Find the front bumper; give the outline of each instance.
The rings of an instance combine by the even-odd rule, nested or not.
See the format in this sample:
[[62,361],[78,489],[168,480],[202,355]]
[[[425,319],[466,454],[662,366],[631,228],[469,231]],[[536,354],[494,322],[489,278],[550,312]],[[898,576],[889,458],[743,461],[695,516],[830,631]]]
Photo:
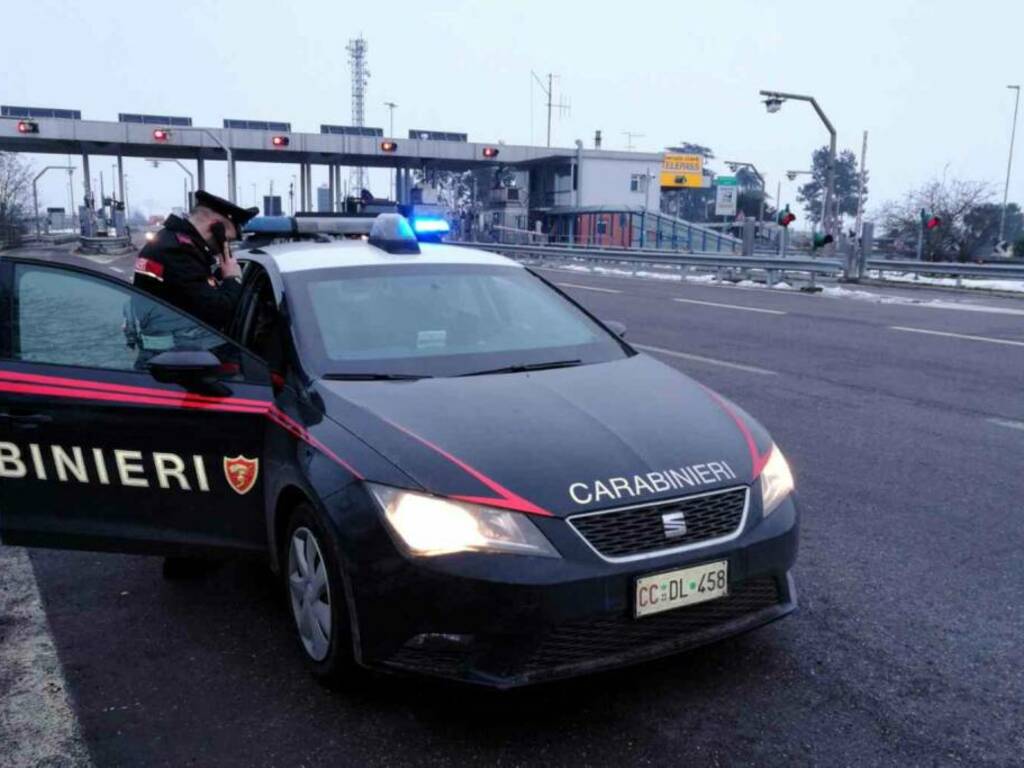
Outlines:
[[[563,555],[563,560],[471,553],[435,558],[409,559],[390,546],[393,556],[381,557],[387,546],[377,540],[374,557],[363,557],[348,570],[358,660],[363,666],[438,676],[498,688],[508,688],[628,665],[675,653],[754,629],[796,610],[796,594],[791,573],[798,546],[798,511],[792,496],[765,520],[756,506],[740,537],[723,544],[627,563],[607,563],[596,556],[562,519],[537,521]],[[637,576],[724,559],[728,560],[729,596],[637,619],[633,617],[634,582]]]

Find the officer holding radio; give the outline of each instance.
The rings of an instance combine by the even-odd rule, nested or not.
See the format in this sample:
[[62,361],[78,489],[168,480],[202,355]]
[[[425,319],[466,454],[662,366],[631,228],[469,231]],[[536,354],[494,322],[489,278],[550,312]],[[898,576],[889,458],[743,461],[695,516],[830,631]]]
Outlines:
[[242,208],[229,201],[200,190],[195,193],[195,205],[186,218],[170,215],[154,239],[143,247],[136,261],[133,284],[192,315],[218,330],[224,330],[232,317],[241,293],[241,269],[229,250],[228,241],[239,239],[243,225],[260,212],[258,208]]

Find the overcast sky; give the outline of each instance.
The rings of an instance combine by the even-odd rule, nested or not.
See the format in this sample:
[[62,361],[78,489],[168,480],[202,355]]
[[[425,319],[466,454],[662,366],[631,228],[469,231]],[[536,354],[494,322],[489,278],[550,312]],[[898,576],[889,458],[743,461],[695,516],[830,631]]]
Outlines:
[[[840,147],[860,151],[862,131],[869,130],[870,207],[936,177],[958,177],[989,182],[1001,199],[1014,99],[1006,84],[1024,81],[1024,2],[1013,0],[948,1],[870,0],[854,3],[757,1],[707,2],[557,2],[546,0],[503,2],[328,2],[239,0],[154,2],[35,0],[4,4],[0,70],[0,103],[80,109],[86,119],[116,119],[119,111],[191,116],[195,125],[220,126],[223,117],[288,121],[296,131],[318,132],[321,122],[348,124],[351,116],[347,40],[362,33],[369,42],[367,124],[387,128],[385,101],[396,101],[395,128],[400,137],[411,127],[467,132],[472,140],[544,143],[543,94],[531,84],[530,71],[559,74],[558,89],[571,103],[571,115],[554,119],[554,144],[569,146],[578,137],[591,147],[595,128],[603,131],[606,148],[625,148],[627,130],[644,135],[633,140],[638,149],[657,151],[683,140],[709,145],[720,158],[753,162],[767,175],[770,195],[786,169],[808,167],[811,150],[828,139],[810,105],[791,103],[769,116],[757,96],[762,88],[814,94],[838,129]],[[181,202],[183,173],[170,163],[154,168],[140,159],[128,159],[129,203],[158,214]],[[251,204],[254,182],[263,194],[271,178],[280,192],[297,170],[287,166],[239,164],[241,200]],[[41,183],[42,204],[67,205],[67,179],[52,171]],[[1010,186],[1010,199],[1024,200],[1024,143]],[[209,163],[207,173],[210,191],[226,193],[224,164]],[[95,158],[91,175],[111,177],[110,160]],[[792,200],[796,185],[783,179],[782,202]],[[386,176],[373,176],[374,193],[386,194]],[[39,167],[65,158],[31,156]],[[314,170],[314,185],[326,180],[326,170]],[[82,175],[76,172],[76,205]]]

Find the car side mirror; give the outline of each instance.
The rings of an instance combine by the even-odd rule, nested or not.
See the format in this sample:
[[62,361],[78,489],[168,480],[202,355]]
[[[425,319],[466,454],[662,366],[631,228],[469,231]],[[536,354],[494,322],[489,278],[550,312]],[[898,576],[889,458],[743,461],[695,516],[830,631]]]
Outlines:
[[218,375],[222,366],[221,361],[211,352],[204,350],[171,350],[160,353],[149,360],[147,364],[149,371],[157,381],[164,383],[176,383],[185,385],[205,383]]
[[621,338],[625,338],[627,327],[623,322],[608,320],[610,321],[604,321],[604,325],[616,335]]

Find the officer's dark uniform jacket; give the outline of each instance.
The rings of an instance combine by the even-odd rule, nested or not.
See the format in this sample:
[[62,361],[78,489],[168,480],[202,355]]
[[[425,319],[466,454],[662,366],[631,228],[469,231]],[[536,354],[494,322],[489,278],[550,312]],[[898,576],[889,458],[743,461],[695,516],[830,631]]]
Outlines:
[[181,309],[217,329],[223,330],[231,319],[241,294],[241,285],[236,279],[219,280],[218,256],[189,221],[171,214],[153,241],[143,247],[136,262],[134,285]]
[[[219,330],[223,330],[231,320],[241,292],[241,284],[232,278],[221,282],[216,254],[188,220],[171,215],[155,239],[141,250],[135,264],[134,285]],[[200,325],[181,315],[170,312],[160,304],[139,298],[131,301],[125,308],[125,332],[128,345],[138,350],[137,366],[143,369],[148,360],[160,352],[172,350],[212,350],[222,341]]]

